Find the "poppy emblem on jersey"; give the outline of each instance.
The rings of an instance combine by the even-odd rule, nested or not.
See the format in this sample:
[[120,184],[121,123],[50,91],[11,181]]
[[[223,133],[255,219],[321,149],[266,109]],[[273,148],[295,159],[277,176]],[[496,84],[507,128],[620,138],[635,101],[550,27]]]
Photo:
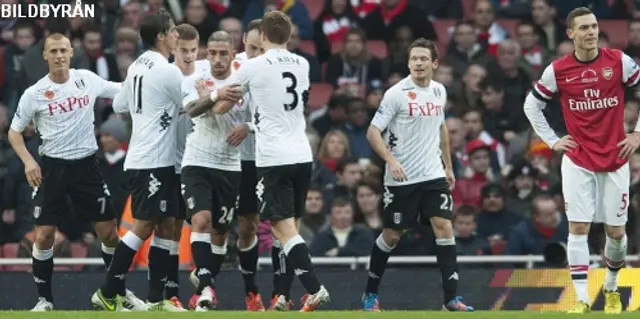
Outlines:
[[49,90],[48,90],[44,92],[44,97],[51,100],[52,99],[53,99],[55,95],[53,91]]
[[233,65],[234,70],[238,70],[240,66],[240,62],[239,61],[235,61],[234,60]]
[[409,91],[407,95],[409,99],[414,100],[416,97],[416,93],[412,91]]
[[206,80],[205,83],[208,87],[212,87],[214,86],[214,82],[211,80]]
[[610,80],[612,78],[613,74],[613,69],[610,67],[604,67],[601,72],[603,77],[607,80]]

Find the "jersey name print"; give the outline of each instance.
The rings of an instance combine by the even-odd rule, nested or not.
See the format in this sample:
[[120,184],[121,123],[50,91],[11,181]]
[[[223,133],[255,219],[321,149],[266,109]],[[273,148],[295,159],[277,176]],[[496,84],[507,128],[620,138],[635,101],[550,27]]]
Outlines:
[[[545,69],[540,79],[534,86],[533,95],[540,100],[545,102],[551,99],[555,93],[559,93],[559,97],[568,133],[577,142],[578,147],[565,153],[577,166],[596,172],[612,172],[623,166],[628,161],[619,157],[617,144],[625,138],[624,124],[625,88],[637,86],[640,80],[640,70],[634,60],[619,50],[601,48],[596,59],[588,63],[578,62],[572,54],[556,60]],[[554,141],[544,141],[550,144]],[[548,135],[543,132],[542,136]]]
[[255,158],[257,167],[267,167],[312,162],[311,148],[306,135],[306,120],[304,114],[304,108],[308,98],[308,91],[310,87],[309,74],[309,65],[306,59],[282,49],[272,49],[261,55],[243,62],[236,74],[238,82],[241,86],[245,94],[249,93],[249,103],[253,108],[253,122],[255,126],[256,150]]
[[182,73],[178,67],[169,63],[165,57],[155,51],[147,51],[140,56],[129,68],[122,92],[115,98],[113,107],[116,112],[129,112],[132,119],[132,134],[126,159],[124,165],[124,169],[149,169],[175,166],[176,162],[177,132],[176,118],[182,105]]
[[[194,124],[193,131],[187,137],[185,150],[182,162],[182,167],[191,166],[196,166],[231,171],[241,171],[240,154],[239,148],[228,144],[226,139],[228,132],[236,126],[244,122],[245,111],[241,105],[234,105],[230,111],[222,115],[214,114],[211,110],[197,117],[192,119]],[[233,73],[226,79],[222,80],[216,79],[212,76],[209,68],[203,68],[198,70],[199,74],[195,77],[190,78],[191,83],[188,81],[183,82],[183,86],[185,98],[182,104],[186,106],[189,102],[199,99],[198,93],[195,87],[195,82],[203,80],[208,86],[212,90],[221,88],[235,82],[235,78]]]
[[70,69],[68,82],[62,84],[54,83],[46,76],[27,89],[21,97],[10,128],[21,133],[33,119],[36,128],[42,139],[40,153],[49,157],[70,160],[84,158],[94,154],[98,149],[94,131],[94,103],[97,98],[113,98],[121,91],[121,84],[107,81],[90,71]]
[[389,89],[385,94],[371,124],[384,132],[384,138],[389,150],[404,168],[408,179],[402,182],[394,181],[387,169],[385,173],[384,185],[391,186],[408,185],[445,177],[445,171],[441,160],[440,139],[440,131],[445,119],[444,109],[447,99],[447,94],[443,85],[435,81],[431,80],[427,87],[421,87],[414,84],[408,76]]

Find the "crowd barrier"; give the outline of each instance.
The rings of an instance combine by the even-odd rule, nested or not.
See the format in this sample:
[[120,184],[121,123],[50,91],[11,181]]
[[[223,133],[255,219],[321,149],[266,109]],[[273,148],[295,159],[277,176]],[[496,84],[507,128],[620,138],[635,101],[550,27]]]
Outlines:
[[[461,257],[459,291],[464,300],[478,309],[492,310],[566,311],[575,301],[568,269],[493,269],[487,263],[522,262],[542,262],[541,256],[485,256],[481,257]],[[417,310],[438,310],[442,302],[439,271],[432,265],[423,268],[416,265],[412,267],[390,268],[385,274],[381,288],[381,306],[386,309]],[[340,310],[361,309],[361,298],[367,277],[366,264],[368,258],[315,258],[316,272],[332,295],[332,301],[325,309]],[[104,280],[104,273],[100,271],[81,272],[55,272],[53,281],[56,309],[90,309],[89,298]],[[33,277],[28,272],[0,272],[0,309],[27,309],[33,306],[37,298]],[[233,310],[242,310],[244,306],[244,287],[240,272],[236,270],[224,270],[217,276],[216,281],[220,309]],[[640,269],[626,268],[620,271],[619,283],[623,302],[627,311],[640,310]],[[601,310],[603,305],[602,285],[606,269],[590,269],[589,293],[595,310]],[[127,286],[144,299],[147,289],[146,274],[141,271],[134,271],[127,276]],[[271,273],[266,269],[271,262],[267,259],[260,259],[264,271],[258,271],[257,282],[263,295],[266,299],[271,293]],[[396,264],[434,264],[435,258],[428,257],[394,257],[391,261]],[[193,290],[188,280],[188,271],[180,274],[182,300],[186,301]],[[57,264],[100,264],[98,259],[56,259]],[[30,263],[29,259],[0,259],[0,265],[22,265]],[[297,281],[292,289],[296,300],[304,293]],[[630,256],[627,261],[638,261],[638,256]],[[593,261],[601,260],[599,256],[592,256]]]

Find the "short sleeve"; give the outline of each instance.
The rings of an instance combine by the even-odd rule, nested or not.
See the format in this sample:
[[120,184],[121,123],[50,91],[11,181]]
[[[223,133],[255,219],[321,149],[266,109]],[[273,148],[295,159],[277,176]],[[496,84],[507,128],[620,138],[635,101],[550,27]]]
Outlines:
[[250,77],[252,73],[251,71],[253,63],[252,62],[256,60],[254,59],[248,60],[242,63],[241,64],[235,73],[235,79],[234,83],[240,85],[243,95],[249,92],[249,83]]
[[105,98],[114,99],[119,92],[120,92],[122,88],[122,84],[105,80],[101,77],[94,73],[89,71],[82,70],[84,75],[86,75],[91,82],[92,88],[94,86],[96,95],[101,98]]
[[400,106],[400,101],[397,95],[393,89],[389,89],[384,95],[382,99],[379,107],[375,114],[371,124],[372,125],[383,131],[386,129],[399,110]]
[[37,102],[31,90],[27,90],[21,97],[18,104],[16,111],[12,120],[10,128],[15,131],[22,132],[29,124],[34,118],[36,114],[36,110]]
[[632,88],[636,87],[640,82],[640,69],[634,59],[623,53],[622,56],[622,81],[627,87]]
[[532,91],[533,96],[542,101],[546,102],[552,99],[554,94],[557,92],[557,87],[553,63],[545,68],[539,80],[536,82]]

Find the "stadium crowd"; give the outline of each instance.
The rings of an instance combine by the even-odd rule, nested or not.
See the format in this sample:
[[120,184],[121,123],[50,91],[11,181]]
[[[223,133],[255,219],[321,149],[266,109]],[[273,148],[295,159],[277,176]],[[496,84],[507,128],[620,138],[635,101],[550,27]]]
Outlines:
[[[310,61],[313,86],[308,109],[308,137],[315,154],[313,186],[308,193],[301,233],[314,256],[367,256],[382,226],[379,215],[384,195],[381,160],[374,155],[366,139],[366,129],[386,89],[407,75],[406,48],[418,36],[438,42],[441,61],[434,78],[446,86],[448,92],[447,119],[456,176],[454,225],[459,255],[515,255],[542,254],[549,243],[565,242],[568,234],[560,183],[559,157],[535,136],[523,112],[523,100],[546,65],[554,58],[572,53],[572,44],[566,37],[563,19],[572,8],[588,5],[601,20],[600,46],[619,48],[640,62],[640,1],[610,0],[225,0],[107,0],[94,2],[99,8],[94,19],[1,20],[0,75],[0,213],[0,257],[29,257],[32,244],[31,190],[25,178],[23,163],[15,156],[7,140],[8,125],[23,91],[47,73],[47,63],[42,59],[43,35],[56,32],[69,35],[75,47],[71,68],[91,70],[103,78],[120,83],[125,77],[127,68],[143,50],[136,30],[143,14],[165,7],[177,20],[196,26],[202,42],[199,58],[206,58],[205,41],[211,33],[222,28],[238,39],[239,46],[244,26],[267,11],[277,9],[289,14],[296,26],[288,47]],[[101,165],[116,209],[127,214],[128,186],[122,170],[129,133],[129,120],[114,113],[107,99],[96,105],[96,134],[101,146]],[[89,225],[75,225],[71,204],[68,217],[56,237],[55,253],[61,257],[100,257],[100,249]],[[640,252],[636,191],[640,181],[640,153],[631,157],[630,221],[627,227],[630,253]],[[395,255],[433,255],[432,229],[419,227],[404,234]],[[634,129],[640,109],[640,94],[628,92],[624,127]],[[554,100],[544,112],[556,131],[565,132],[560,105]],[[35,157],[40,140],[33,126],[23,133],[29,149]],[[592,253],[599,254],[604,244],[603,231],[593,226]],[[262,254],[270,252],[271,236],[268,225],[264,225],[259,247]],[[33,1],[7,0],[2,3],[20,3]],[[231,239],[228,250],[233,252],[236,246]]]

